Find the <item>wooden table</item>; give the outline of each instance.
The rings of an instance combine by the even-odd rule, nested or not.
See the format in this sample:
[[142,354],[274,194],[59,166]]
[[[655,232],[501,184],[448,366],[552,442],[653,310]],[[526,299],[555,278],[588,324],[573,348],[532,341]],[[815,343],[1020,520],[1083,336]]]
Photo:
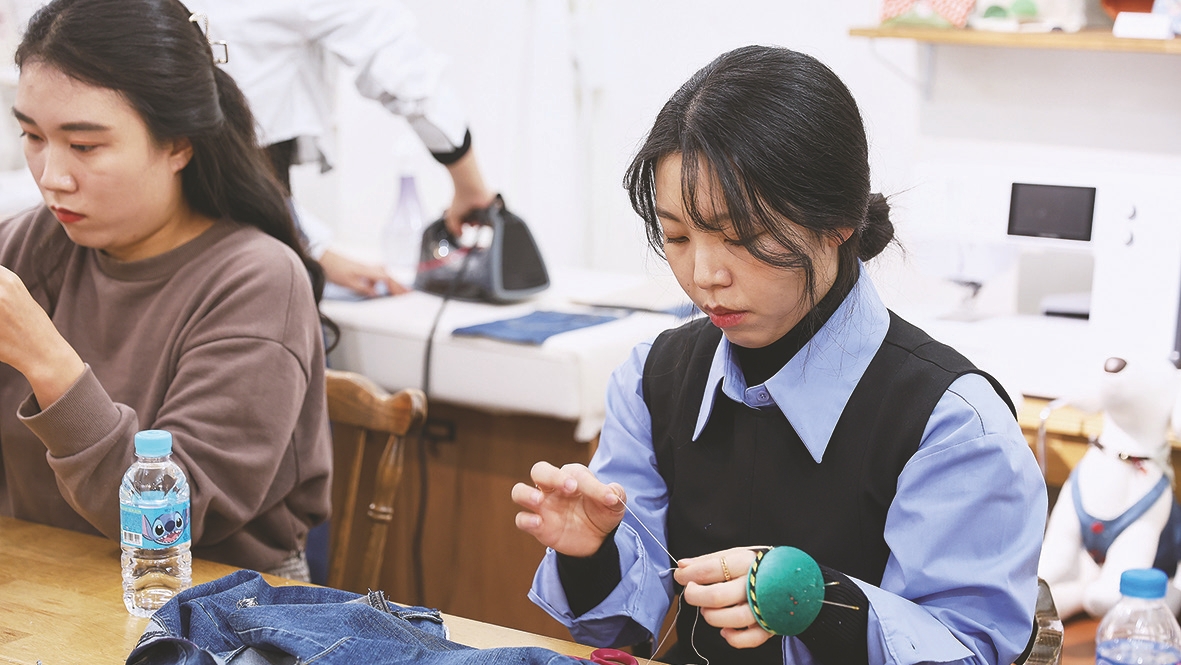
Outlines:
[[[128,615],[122,603],[118,544],[110,540],[0,516],[0,663],[30,665],[123,663],[147,624],[147,620]],[[568,655],[587,656],[592,648],[564,641],[445,614],[453,641],[479,648],[507,646],[540,646]],[[235,571],[233,567],[195,559],[193,565],[194,584],[207,582]],[[287,580],[266,576],[272,585],[296,584]]]
[[1100,620],[1083,615],[1071,619],[1064,622],[1064,641],[1061,665],[1095,665],[1095,634]]

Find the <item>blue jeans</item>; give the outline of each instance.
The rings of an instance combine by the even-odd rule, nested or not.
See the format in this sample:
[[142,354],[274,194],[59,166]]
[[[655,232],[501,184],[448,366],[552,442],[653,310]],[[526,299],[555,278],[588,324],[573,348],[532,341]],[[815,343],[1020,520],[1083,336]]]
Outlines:
[[379,591],[366,596],[334,589],[302,586],[272,587],[256,572],[243,570],[182,592],[156,611],[138,644],[128,657],[126,665],[271,665],[306,663],[321,665],[362,663],[378,665],[417,663],[444,665],[478,665],[487,663],[556,664],[579,663],[577,659],[536,647],[475,649],[449,641],[439,611],[418,607],[402,607],[388,603]]

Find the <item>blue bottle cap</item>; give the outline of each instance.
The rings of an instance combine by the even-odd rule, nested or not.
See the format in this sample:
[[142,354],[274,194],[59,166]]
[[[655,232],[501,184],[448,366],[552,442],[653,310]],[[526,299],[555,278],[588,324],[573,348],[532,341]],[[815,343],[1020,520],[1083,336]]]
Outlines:
[[143,457],[156,458],[170,455],[172,448],[172,436],[170,432],[162,430],[145,430],[136,433],[134,439],[135,451],[138,456]]
[[1120,593],[1125,596],[1147,599],[1154,599],[1163,598],[1166,594],[1168,579],[1167,575],[1162,571],[1157,569],[1131,569],[1122,573],[1120,581]]

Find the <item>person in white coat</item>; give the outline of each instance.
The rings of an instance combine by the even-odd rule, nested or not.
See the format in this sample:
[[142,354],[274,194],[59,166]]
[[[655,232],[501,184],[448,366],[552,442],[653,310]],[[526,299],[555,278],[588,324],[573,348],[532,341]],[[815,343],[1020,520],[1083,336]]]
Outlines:
[[[281,182],[290,190],[288,170],[294,164],[318,162],[325,171],[332,166],[333,85],[330,75],[333,57],[355,69],[357,90],[407,121],[436,160],[446,167],[454,184],[454,197],[445,215],[449,228],[458,233],[461,219],[472,211],[490,205],[494,197],[485,184],[472,149],[466,118],[455,94],[444,80],[444,58],[426,47],[418,37],[416,20],[408,6],[393,0],[187,0],[189,10],[207,16],[210,40],[227,42],[230,57],[223,67],[232,75],[248,99],[257,120],[260,143],[266,147]],[[331,230],[297,205],[296,211],[312,255],[320,260],[330,281],[366,296],[383,290],[397,294],[407,290],[379,266],[360,263],[331,248]]]

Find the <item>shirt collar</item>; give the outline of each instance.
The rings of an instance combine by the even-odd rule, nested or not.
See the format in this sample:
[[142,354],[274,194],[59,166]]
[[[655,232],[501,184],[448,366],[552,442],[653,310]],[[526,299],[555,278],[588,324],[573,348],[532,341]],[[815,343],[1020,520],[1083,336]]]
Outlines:
[[[860,276],[849,294],[825,324],[783,368],[764,383],[774,402],[791,424],[816,462],[821,461],[833,431],[854,389],[883,342],[889,323],[889,314],[862,265]],[[747,387],[741,369],[725,336],[714,353],[693,435],[694,442],[699,438],[707,423],[715,402],[718,383],[722,384],[722,392],[731,400],[741,403]]]

